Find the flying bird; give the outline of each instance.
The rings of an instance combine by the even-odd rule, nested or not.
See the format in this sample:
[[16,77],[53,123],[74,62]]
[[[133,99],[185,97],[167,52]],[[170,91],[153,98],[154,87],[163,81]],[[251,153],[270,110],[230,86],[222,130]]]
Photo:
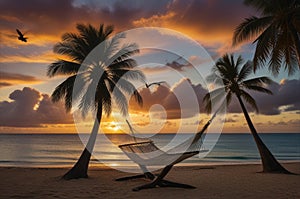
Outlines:
[[162,81],[158,82],[154,82],[149,84],[145,83],[145,85],[148,89],[150,86],[156,85],[160,86],[162,83],[166,83],[166,81]]
[[24,42],[28,42],[27,41],[28,38],[23,36],[25,35],[18,29],[16,29],[17,32],[19,36],[18,37],[19,40]]

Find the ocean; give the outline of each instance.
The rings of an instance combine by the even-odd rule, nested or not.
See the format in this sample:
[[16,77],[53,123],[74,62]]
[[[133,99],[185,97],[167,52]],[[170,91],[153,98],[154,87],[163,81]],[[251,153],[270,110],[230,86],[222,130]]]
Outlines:
[[[29,167],[67,167],[72,166],[80,155],[84,147],[77,134],[0,134],[0,166]],[[260,157],[252,136],[248,133],[232,134],[225,133],[220,136],[218,141],[214,147],[206,157],[202,158],[196,156],[186,160],[179,164],[183,166],[188,165],[204,165],[227,164],[237,164],[260,163]],[[300,161],[300,133],[266,133],[260,135],[264,142],[279,161],[283,162]],[[117,146],[117,144],[124,143],[127,138],[125,134],[112,134],[108,136],[111,140],[117,140],[118,142],[113,141],[114,144],[108,143],[104,141],[103,137],[99,136],[97,139],[97,144],[95,148],[95,155],[90,162],[94,167],[103,163],[109,166],[124,166],[128,167],[136,165],[128,159]],[[161,134],[151,138],[159,146],[163,146],[171,141],[175,134]],[[182,134],[182,138],[188,135]],[[172,144],[168,147],[172,148]]]

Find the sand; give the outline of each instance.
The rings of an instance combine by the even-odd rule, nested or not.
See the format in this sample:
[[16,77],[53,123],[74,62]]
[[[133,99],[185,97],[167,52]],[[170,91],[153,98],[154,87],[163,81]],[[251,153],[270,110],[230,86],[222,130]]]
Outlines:
[[[132,188],[147,182],[146,180],[138,179],[125,182],[118,182],[113,179],[127,175],[129,174],[107,168],[92,168],[89,173],[90,178],[66,181],[60,180],[60,176],[66,172],[66,169],[61,168],[57,169],[53,168],[49,169],[27,168],[0,168],[0,198],[84,198],[126,198],[130,199],[141,198],[143,199],[152,198],[174,199],[179,198],[232,198],[256,198],[254,199],[267,198],[277,199],[284,198],[300,198],[300,175],[270,174],[258,173],[261,169],[261,165],[229,165],[231,166],[181,167],[176,167],[168,174],[167,179],[196,186],[197,188],[192,190],[173,188],[157,188],[135,192],[131,191]],[[296,173],[300,173],[300,163],[283,164],[291,171]]]

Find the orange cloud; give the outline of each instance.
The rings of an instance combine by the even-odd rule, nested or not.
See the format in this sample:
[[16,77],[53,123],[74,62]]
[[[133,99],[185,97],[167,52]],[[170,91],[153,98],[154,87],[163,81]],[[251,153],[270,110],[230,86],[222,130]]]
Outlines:
[[52,60],[55,60],[57,56],[53,53],[50,51],[46,52],[44,52],[35,54],[27,55],[19,56],[21,55],[7,55],[0,58],[0,62],[5,63],[21,63],[19,62],[26,63],[50,63],[54,61]]
[[32,76],[15,73],[9,73],[1,71],[0,72],[0,78],[1,76],[0,83],[0,88],[2,87],[14,85],[19,84],[34,84],[39,83],[42,81],[38,79],[37,78]]
[[220,55],[226,52],[238,51],[240,47],[232,48],[231,43],[233,31],[243,18],[254,12],[249,8],[243,5],[242,1],[240,2],[229,3],[225,1],[218,1],[174,1],[170,3],[165,13],[159,14],[155,14],[147,18],[143,17],[132,22],[135,27],[145,26],[155,26],[169,28],[179,31],[193,38],[203,45],[211,47]]

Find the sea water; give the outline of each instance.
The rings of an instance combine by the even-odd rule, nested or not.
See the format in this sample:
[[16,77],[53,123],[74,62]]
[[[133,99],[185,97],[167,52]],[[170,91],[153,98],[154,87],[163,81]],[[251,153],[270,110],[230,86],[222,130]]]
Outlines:
[[[84,148],[81,138],[87,139],[88,135],[79,136],[76,134],[0,134],[0,166],[41,167],[68,167],[74,164]],[[226,164],[237,164],[260,163],[260,159],[258,151],[252,136],[247,133],[225,133],[220,135],[219,139],[213,149],[203,158],[195,156],[182,162],[180,165],[203,165]],[[99,165],[103,163],[107,165],[131,166],[134,165],[122,152],[118,147],[118,144],[126,143],[128,135],[122,134],[110,134],[106,140],[103,136],[97,137],[97,144],[95,148],[95,153],[91,161],[91,165]],[[300,133],[266,133],[260,135],[261,138],[276,158],[282,162],[293,161],[300,161]],[[167,145],[170,149],[178,143],[172,143],[175,134],[160,134],[150,138],[161,148]],[[191,135],[187,134],[183,134],[178,137],[183,140]]]

